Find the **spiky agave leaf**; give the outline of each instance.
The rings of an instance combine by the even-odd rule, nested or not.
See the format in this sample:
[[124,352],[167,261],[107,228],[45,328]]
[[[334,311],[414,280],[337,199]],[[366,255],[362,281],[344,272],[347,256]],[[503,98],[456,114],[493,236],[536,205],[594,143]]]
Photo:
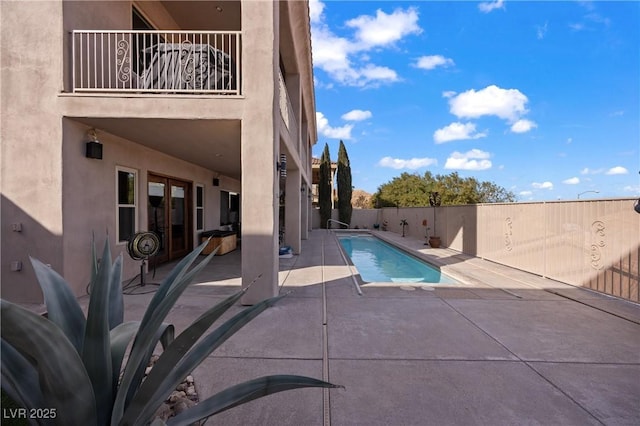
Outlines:
[[[175,328],[172,324],[162,323],[156,331],[151,342],[148,346],[146,352],[144,352],[143,358],[144,362],[140,363],[137,367],[129,390],[132,398],[136,395],[144,377],[150,360],[157,345],[160,342],[163,348],[163,350],[167,348],[173,340],[175,332]],[[129,407],[129,401],[126,406]]]
[[207,417],[211,416],[245,403],[269,395],[288,390],[310,387],[333,388],[342,388],[344,387],[320,380],[308,377],[295,375],[272,375],[258,378],[241,383],[228,388],[199,403],[195,406],[167,420],[167,426],[185,426]]
[[120,254],[113,265],[111,273],[111,278],[109,284],[109,295],[108,312],[109,330],[112,330],[123,322],[124,316],[124,304],[122,288],[122,264],[123,266],[122,254]]
[[2,362],[0,363],[2,379],[2,389],[17,403],[23,407],[44,407],[42,392],[40,391],[38,375],[35,366],[17,350],[3,339],[0,339],[1,345]]
[[36,314],[10,302],[1,299],[0,306],[2,327],[0,329],[1,337],[18,351],[33,360],[39,375],[39,386],[47,407],[56,409],[57,420],[59,424],[72,425],[85,425],[96,424],[96,408],[92,383],[75,348],[60,328],[50,321]]
[[116,260],[116,268],[112,266],[110,249],[108,241],[105,241],[103,252],[97,275],[92,287],[87,314],[87,318],[82,356],[83,363],[90,378],[93,386],[96,403],[97,417],[101,424],[108,424],[113,399],[111,346],[109,336],[109,295],[114,268],[120,270],[118,264],[122,262],[122,256]]
[[[228,297],[204,313],[179,335],[171,345],[165,349],[129,405],[122,420],[123,424],[132,423],[143,420],[148,413],[153,413],[166,397],[165,387],[161,387],[167,375],[192,347],[196,342],[217,319],[240,299],[247,289],[243,289]],[[169,393],[173,390],[169,386]]]
[[207,264],[217,251],[215,250],[189,272],[186,272],[207,244],[206,241],[180,261],[178,265],[174,268],[161,284],[145,312],[139,331],[136,336],[114,403],[111,420],[112,426],[118,424],[123,415],[126,406],[133,396],[139,385],[139,380],[136,373],[141,363],[146,362],[145,357],[158,329],[178,298],[197,273]]
[[122,323],[110,331],[111,361],[112,359],[112,383],[113,395],[116,395],[120,372],[126,351],[126,350],[139,328],[139,321],[132,321]]
[[76,349],[79,354],[82,353],[86,321],[81,308],[77,301],[76,297],[71,290],[66,280],[50,267],[36,259],[30,258],[39,285],[43,293],[44,299],[46,306],[48,319],[59,327],[64,333]]

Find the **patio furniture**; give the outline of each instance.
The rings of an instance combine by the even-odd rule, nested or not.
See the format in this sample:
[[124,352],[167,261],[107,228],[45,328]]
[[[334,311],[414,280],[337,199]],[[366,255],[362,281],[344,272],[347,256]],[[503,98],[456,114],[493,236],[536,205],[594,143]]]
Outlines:
[[211,237],[211,240],[200,254],[207,255],[213,252],[217,246],[221,246],[216,255],[222,255],[237,249],[237,236],[235,231],[229,231],[213,230],[200,233],[200,242],[202,243]]
[[189,42],[182,43],[159,43],[143,50],[145,57],[145,68],[139,79],[138,86],[145,89],[172,90],[235,90],[235,73],[232,62],[228,54],[207,44],[196,44]]

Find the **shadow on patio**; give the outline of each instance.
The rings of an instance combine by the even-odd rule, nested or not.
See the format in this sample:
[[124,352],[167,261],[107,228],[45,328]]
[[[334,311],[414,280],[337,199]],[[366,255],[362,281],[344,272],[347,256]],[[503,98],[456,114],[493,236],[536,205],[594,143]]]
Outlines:
[[[640,417],[640,305],[563,284],[475,258],[466,258],[441,268],[464,279],[469,285],[430,290],[365,283],[362,297],[356,291],[349,269],[344,263],[333,234],[314,229],[300,256],[280,260],[281,289],[292,293],[250,323],[204,361],[194,372],[201,399],[227,386],[265,374],[288,373],[324,378],[347,387],[343,390],[304,389],[273,395],[225,412],[207,421],[213,425],[454,425],[483,424],[492,425],[537,424],[584,425],[588,424],[631,425]],[[180,330],[210,306],[240,287],[240,255],[239,251],[215,258],[182,296],[168,318]],[[151,294],[125,296],[126,319],[140,319]],[[436,263],[439,256],[456,254],[433,249],[422,253]],[[152,281],[158,281],[168,269],[163,266]],[[235,306],[227,315],[238,313],[242,306]]]

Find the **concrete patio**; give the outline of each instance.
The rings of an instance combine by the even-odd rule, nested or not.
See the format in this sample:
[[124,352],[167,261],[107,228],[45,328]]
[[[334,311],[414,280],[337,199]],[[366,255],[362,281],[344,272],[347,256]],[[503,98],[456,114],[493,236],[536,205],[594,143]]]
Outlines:
[[[336,390],[306,389],[283,392],[235,408],[210,419],[206,425],[510,425],[529,424],[552,425],[637,425],[640,421],[640,305],[566,285],[445,249],[430,249],[422,241],[383,231],[379,234],[441,266],[443,271],[467,283],[461,287],[424,288],[420,286],[364,284],[360,296],[332,233],[315,229],[303,243],[303,254],[280,262],[281,290],[292,292],[241,330],[193,371],[201,400],[232,384],[267,374],[304,374],[346,386]],[[168,318],[180,331],[208,307],[240,287],[240,252],[217,256],[179,300]],[[126,319],[140,319],[152,294],[125,295]],[[159,282],[169,268],[163,267],[147,280]],[[237,313],[243,307],[235,306],[229,314]],[[153,290],[150,285],[135,291]]]

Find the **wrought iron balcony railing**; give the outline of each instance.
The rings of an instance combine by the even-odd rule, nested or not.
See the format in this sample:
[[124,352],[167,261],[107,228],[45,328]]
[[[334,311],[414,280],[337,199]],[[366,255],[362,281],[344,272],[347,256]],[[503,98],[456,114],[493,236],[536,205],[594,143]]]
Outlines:
[[149,93],[212,94],[241,95],[241,31],[220,31],[199,32],[177,31],[95,31],[73,30],[72,54],[73,68],[73,92],[126,92]]

